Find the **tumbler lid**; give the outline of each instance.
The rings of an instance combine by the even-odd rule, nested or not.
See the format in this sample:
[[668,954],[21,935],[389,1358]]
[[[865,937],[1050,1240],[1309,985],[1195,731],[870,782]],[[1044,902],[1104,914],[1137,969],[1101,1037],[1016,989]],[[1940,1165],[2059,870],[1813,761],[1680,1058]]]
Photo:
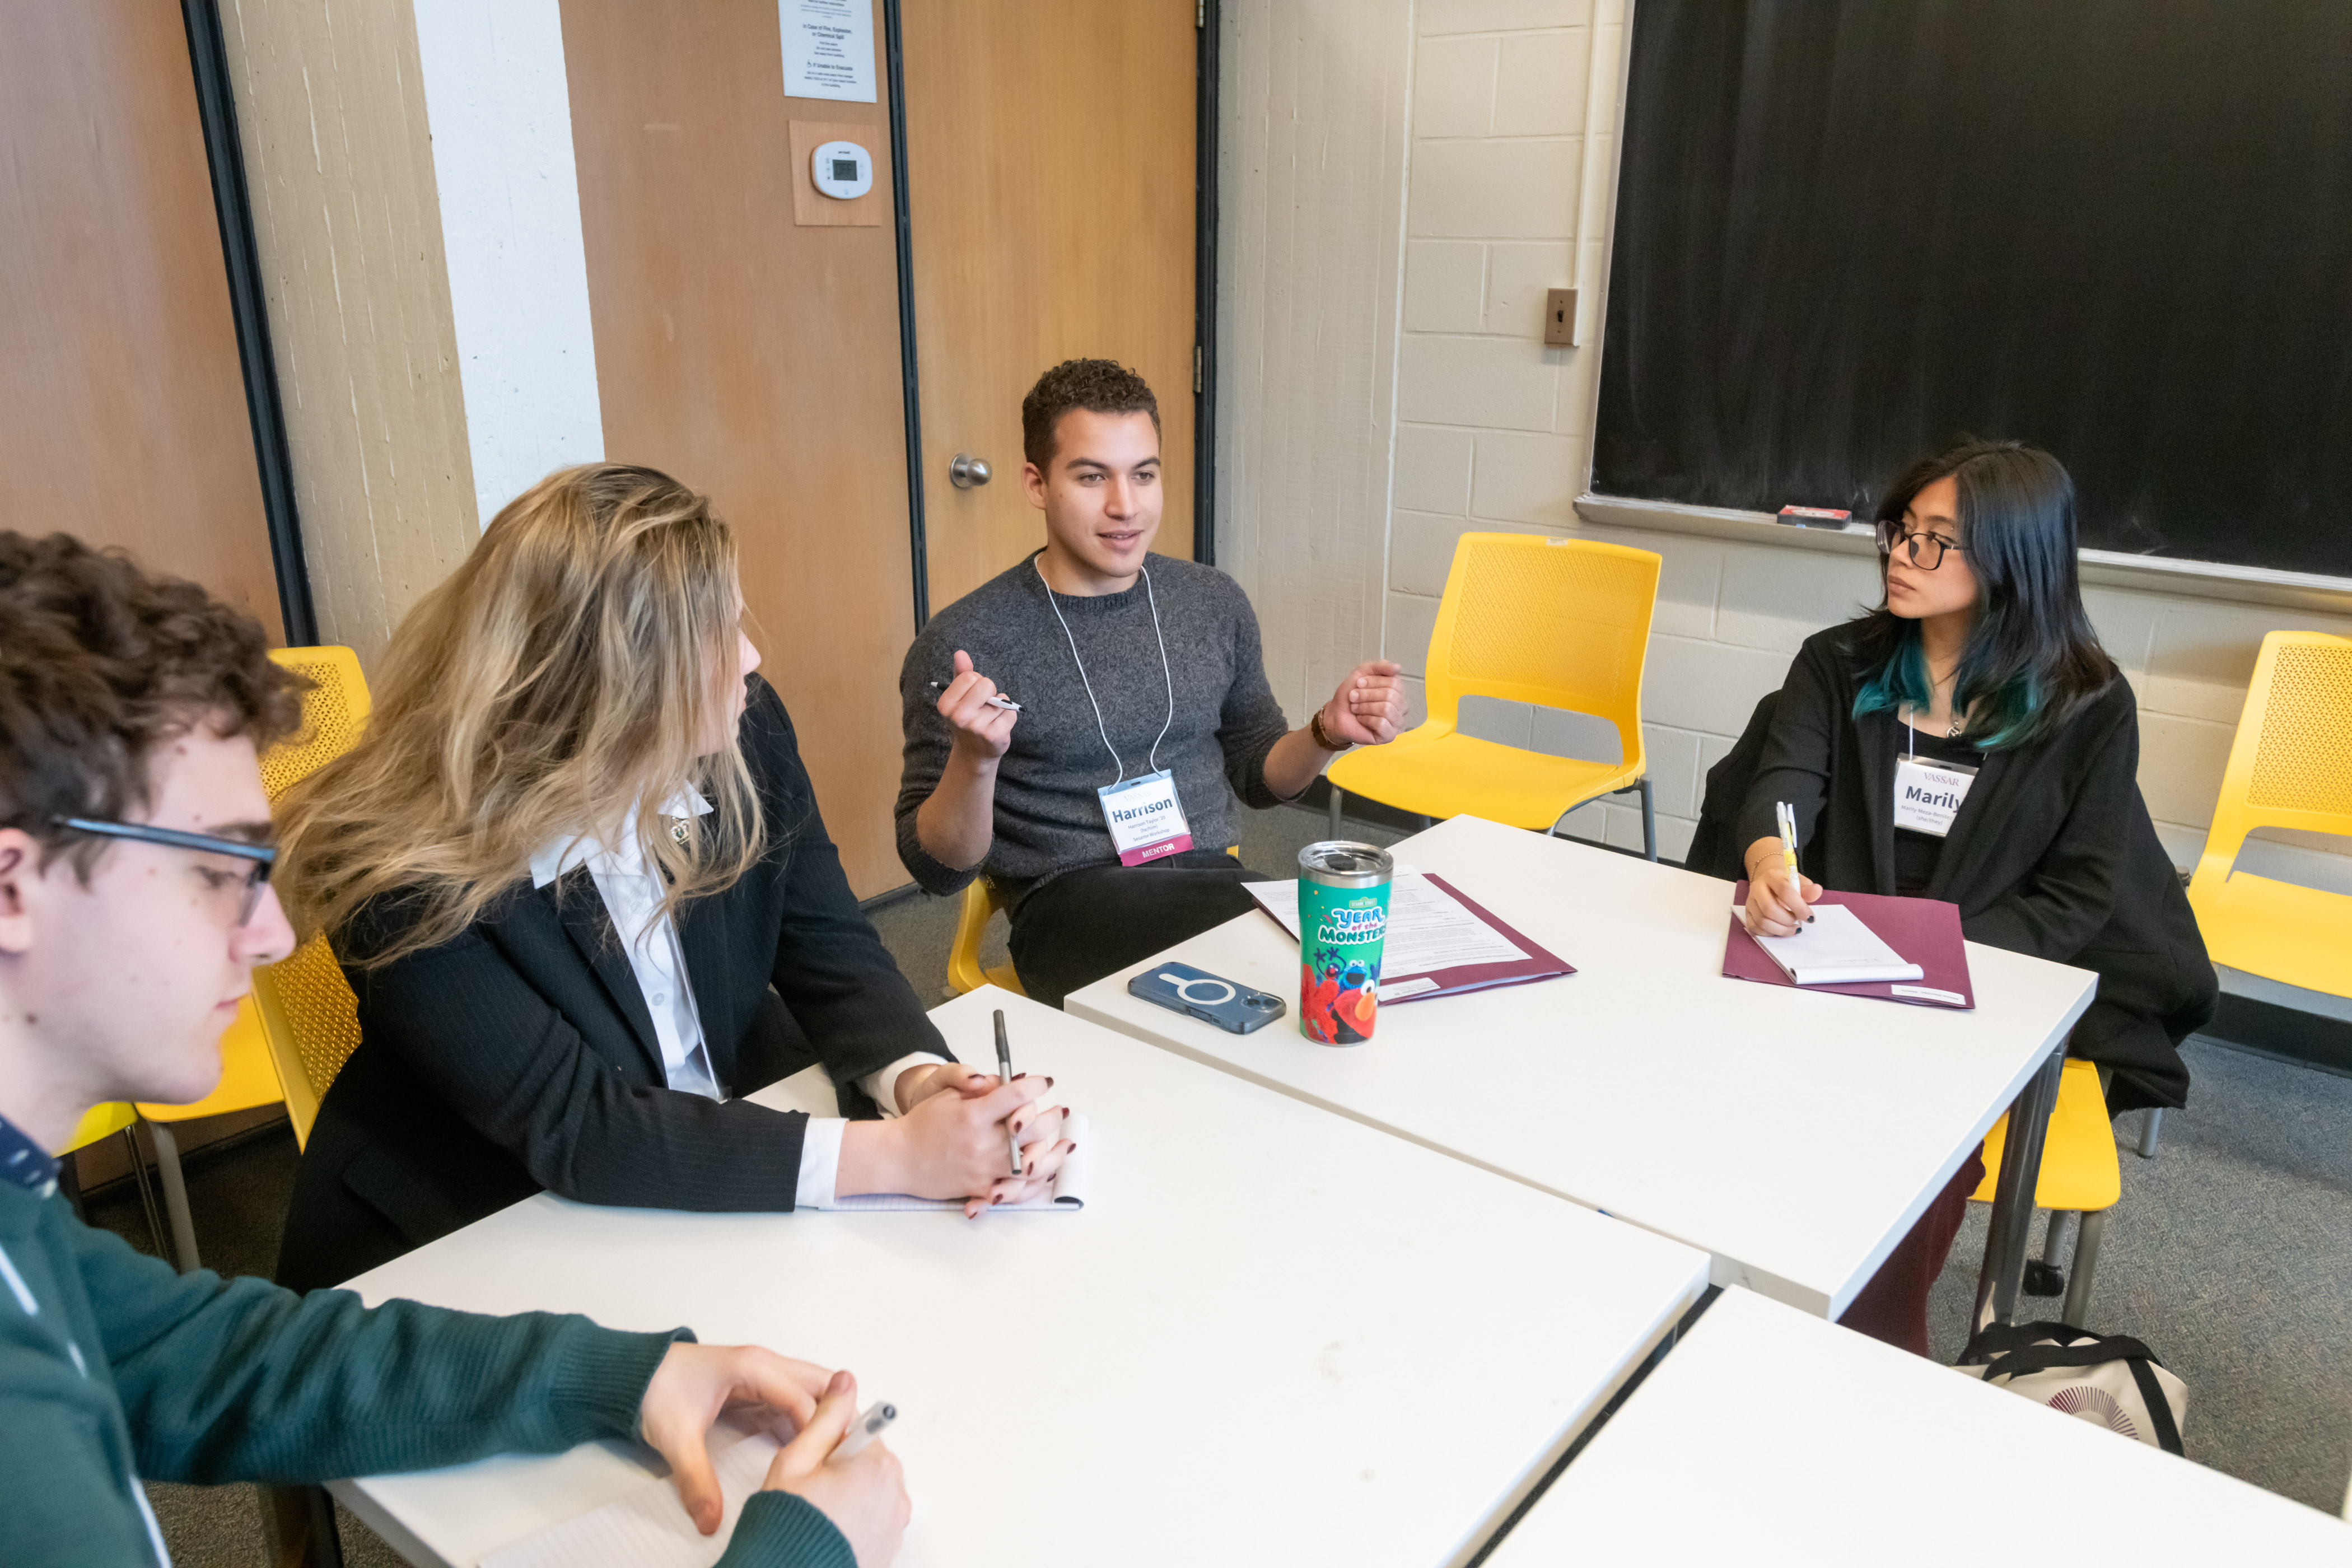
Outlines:
[[1385,849],[1368,844],[1340,839],[1314,842],[1299,851],[1298,862],[1301,878],[1321,885],[1347,888],[1370,888],[1384,885],[1391,879],[1392,858]]

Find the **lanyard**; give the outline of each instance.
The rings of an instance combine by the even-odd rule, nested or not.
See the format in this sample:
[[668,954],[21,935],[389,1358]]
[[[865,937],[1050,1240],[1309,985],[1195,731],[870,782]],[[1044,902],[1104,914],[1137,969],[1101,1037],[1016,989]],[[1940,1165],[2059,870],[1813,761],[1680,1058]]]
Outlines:
[[[1125,781],[1124,763],[1108,739],[1106,725],[1073,635],[1040,565],[1033,557],[1033,563],[1069,643],[1074,660],[1097,721],[1098,731],[1118,773],[1114,783]],[[1156,608],[1156,595],[1152,589],[1147,568],[1140,572],[1150,602],[1155,634],[1163,661],[1163,677],[1168,691],[1168,712],[1161,730],[1153,742],[1147,772],[1156,772],[1156,749],[1173,722],[1172,675]]]

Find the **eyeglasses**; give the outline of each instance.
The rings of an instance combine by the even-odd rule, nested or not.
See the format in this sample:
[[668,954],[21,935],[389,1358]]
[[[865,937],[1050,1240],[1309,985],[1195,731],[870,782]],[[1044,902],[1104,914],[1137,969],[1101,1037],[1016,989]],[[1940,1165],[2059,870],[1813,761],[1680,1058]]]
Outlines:
[[[1899,550],[1906,550],[1911,563],[1929,571],[1939,569],[1947,551],[1965,552],[1961,545],[1938,534],[1907,530],[1898,523],[1882,521],[1877,526],[1878,549],[1883,555],[1891,555]],[[1931,554],[1923,560],[1922,548],[1931,551]]]
[[[274,847],[155,826],[78,817],[55,817],[57,825],[79,832],[239,858],[253,863],[242,878],[236,926],[241,928],[251,922],[278,853]],[[215,888],[226,888],[236,880],[227,872],[207,872],[207,879]]]

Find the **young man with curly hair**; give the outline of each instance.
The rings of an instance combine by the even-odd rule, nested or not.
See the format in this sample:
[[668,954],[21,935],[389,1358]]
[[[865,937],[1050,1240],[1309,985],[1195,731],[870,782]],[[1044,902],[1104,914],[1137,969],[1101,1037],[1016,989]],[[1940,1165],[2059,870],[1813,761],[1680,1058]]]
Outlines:
[[371,1310],[340,1289],[299,1296],[257,1279],[185,1275],[79,1221],[58,1189],[58,1151],[91,1106],[120,1100],[187,1102],[207,1094],[220,1073],[219,1040],[259,965],[286,956],[295,941],[268,880],[275,851],[256,754],[299,722],[297,682],[269,659],[259,626],[187,583],[147,576],[121,554],[97,552],[68,537],[0,533],[0,1563],[168,1563],[140,1480],[298,1482],[447,1465],[504,1451],[552,1452],[594,1438],[641,1436],[668,1458],[688,1510],[708,1533],[722,1507],[704,1442],[725,1406],[758,1405],[802,1428],[743,1512],[724,1562],[871,1567],[893,1556],[908,1511],[896,1460],[876,1446],[841,1464],[827,1459],[855,1410],[851,1379],[753,1347],[701,1347],[687,1333],[616,1333],[576,1316],[483,1317],[398,1301]]
[[982,874],[1011,898],[1011,955],[1027,994],[1058,1007],[1069,992],[1255,907],[1241,883],[1256,878],[1223,852],[1238,842],[1237,805],[1265,807],[1297,798],[1338,752],[1392,740],[1406,710],[1397,664],[1360,663],[1304,727],[1293,730],[1267,684],[1255,616],[1238,585],[1215,569],[1150,552],[1162,513],[1159,414],[1153,392],[1135,373],[1107,360],[1079,358],[1047,370],[1024,400],[1024,492],[1046,522],[1045,547],[934,616],[917,637],[901,669],[905,759],[896,816],[901,859],[926,891],[951,895]]

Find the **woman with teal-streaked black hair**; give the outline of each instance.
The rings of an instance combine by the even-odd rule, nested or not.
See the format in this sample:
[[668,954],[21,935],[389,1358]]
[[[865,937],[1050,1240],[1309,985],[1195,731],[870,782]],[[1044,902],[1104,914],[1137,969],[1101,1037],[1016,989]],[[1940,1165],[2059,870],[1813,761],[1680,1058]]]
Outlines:
[[[2096,971],[2098,995],[2069,1040],[2069,1052],[2111,1069],[2110,1110],[2184,1104],[2189,1078],[2176,1046],[2211,1016],[2218,987],[2189,905],[2138,791],[2137,706],[2126,680],[2100,647],[2080,598],[2074,485],[2051,455],[2016,442],[1969,441],[1914,466],[1889,488],[1876,511],[1885,596],[1880,607],[1805,641],[1779,695],[1726,837],[1750,879],[1746,921],[1752,931],[1787,934],[1822,889],[1928,897],[1958,904],[1969,940]],[[1982,1167],[1972,1159],[1853,1305],[1844,1321],[1926,1353],[1925,1300]],[[1806,875],[1792,895],[1780,866],[1776,802],[1793,806]]]

